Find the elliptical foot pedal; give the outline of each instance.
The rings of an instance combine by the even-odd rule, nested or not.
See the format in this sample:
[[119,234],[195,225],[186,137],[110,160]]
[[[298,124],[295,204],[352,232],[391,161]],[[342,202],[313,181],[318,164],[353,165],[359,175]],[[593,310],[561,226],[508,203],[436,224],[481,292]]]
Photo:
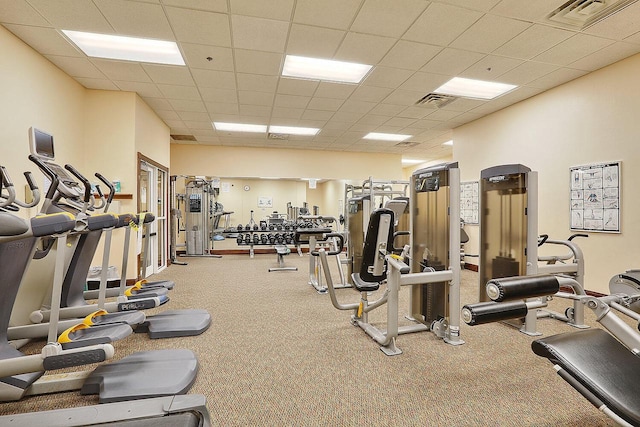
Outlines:
[[186,349],[174,349],[170,350],[158,350],[135,353],[115,362],[100,366],[87,378],[81,390],[81,395],[99,394],[99,403],[105,403],[116,402],[137,399],[167,396],[187,393],[195,381],[198,369],[198,363],[195,353]]
[[175,337],[196,336],[201,334],[207,330],[211,323],[211,316],[206,310],[196,309],[186,309],[184,310],[168,310],[162,313],[148,317],[144,323],[135,328],[135,333],[141,333],[148,332],[150,339],[170,338]]

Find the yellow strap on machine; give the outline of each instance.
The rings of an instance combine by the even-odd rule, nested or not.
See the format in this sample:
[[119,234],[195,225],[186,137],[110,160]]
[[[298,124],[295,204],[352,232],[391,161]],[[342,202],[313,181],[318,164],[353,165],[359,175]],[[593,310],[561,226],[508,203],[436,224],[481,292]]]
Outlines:
[[101,309],[92,313],[85,317],[82,323],[89,327],[95,324],[93,323],[94,318],[100,316],[108,314],[107,310]]
[[72,342],[73,340],[70,336],[70,335],[79,330],[86,329],[90,327],[84,324],[85,323],[81,323],[69,328],[62,333],[59,337],[58,339],[58,343],[63,344]]
[[362,317],[363,311],[363,302],[360,302],[357,313],[357,317],[359,318]]
[[140,290],[142,288],[143,284],[147,283],[147,279],[143,279],[137,282],[132,286],[125,291],[125,296],[132,296],[134,291]]

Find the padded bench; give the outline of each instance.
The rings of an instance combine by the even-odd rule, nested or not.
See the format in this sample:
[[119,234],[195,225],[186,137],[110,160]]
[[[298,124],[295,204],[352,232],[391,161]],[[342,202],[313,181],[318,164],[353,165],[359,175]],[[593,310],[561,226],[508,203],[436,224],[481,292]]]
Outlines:
[[555,365],[559,367],[558,374],[569,383],[595,406],[620,423],[622,421],[636,426],[640,425],[640,396],[637,392],[640,381],[640,359],[607,332],[601,329],[590,329],[542,338],[532,342],[532,349],[535,354],[548,359]]
[[268,272],[277,271],[297,271],[297,267],[289,267],[284,265],[284,256],[289,255],[292,251],[285,245],[276,245],[274,246],[277,255],[278,267],[273,267],[269,268]]

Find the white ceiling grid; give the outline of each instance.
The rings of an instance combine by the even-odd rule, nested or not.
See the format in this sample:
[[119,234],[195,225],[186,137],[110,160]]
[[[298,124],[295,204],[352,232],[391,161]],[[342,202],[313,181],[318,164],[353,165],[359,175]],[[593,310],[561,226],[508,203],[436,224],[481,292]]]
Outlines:
[[[452,129],[629,56],[640,52],[640,1],[582,31],[553,26],[544,18],[565,0],[267,0],[0,0],[0,23],[87,88],[137,92],[170,128],[172,134],[194,135],[198,141],[173,143],[396,153],[430,160],[450,154],[450,147],[441,144],[450,138]],[[188,65],[183,67],[88,58],[61,35],[62,29],[132,36],[176,41]],[[351,85],[280,77],[285,54],[361,62],[374,66],[362,83]],[[416,101],[454,76],[497,81],[519,85],[515,91],[490,101],[458,99],[440,109],[430,104],[416,106]],[[214,131],[211,121],[314,127],[322,129],[317,136],[291,136],[286,140],[272,140],[265,135]],[[389,132],[413,135],[408,145],[361,139],[368,132]]]

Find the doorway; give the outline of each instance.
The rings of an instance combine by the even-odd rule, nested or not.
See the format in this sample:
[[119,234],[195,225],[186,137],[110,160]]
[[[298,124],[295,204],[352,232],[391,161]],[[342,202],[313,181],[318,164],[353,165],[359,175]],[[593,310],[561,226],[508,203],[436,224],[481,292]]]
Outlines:
[[142,267],[143,260],[139,260],[139,270],[147,277],[163,270],[167,266],[168,244],[167,238],[168,234],[167,214],[168,208],[168,189],[167,184],[168,170],[169,169],[138,153],[138,211],[152,213],[156,220],[149,224],[150,238],[149,243],[143,241],[143,246],[149,247],[149,256],[147,256],[146,265]]

